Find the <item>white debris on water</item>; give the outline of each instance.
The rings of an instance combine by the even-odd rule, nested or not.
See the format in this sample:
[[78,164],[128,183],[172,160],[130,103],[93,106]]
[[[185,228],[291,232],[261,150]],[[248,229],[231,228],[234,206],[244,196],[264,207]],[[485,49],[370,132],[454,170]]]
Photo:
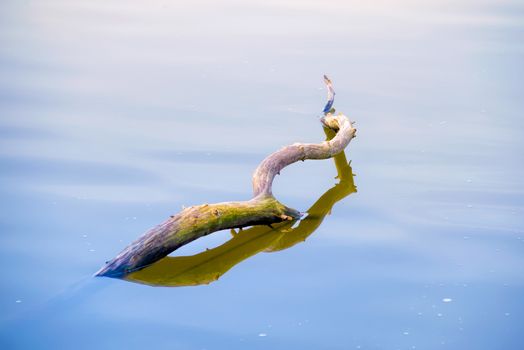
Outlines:
[[22,303],[22,300],[18,299],[14,302],[17,303]]
[[258,336],[261,337],[265,337],[268,335],[265,333],[259,333]]
[[449,298],[444,298],[443,297],[442,302],[447,303],[451,302],[453,299]]

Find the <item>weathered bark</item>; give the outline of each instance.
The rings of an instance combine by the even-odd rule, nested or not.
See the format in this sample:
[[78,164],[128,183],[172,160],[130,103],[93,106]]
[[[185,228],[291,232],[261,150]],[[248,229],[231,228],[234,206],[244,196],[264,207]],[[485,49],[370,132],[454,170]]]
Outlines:
[[265,158],[255,171],[253,178],[253,189],[255,197],[260,195],[267,196],[273,195],[271,190],[274,177],[285,167],[300,160],[313,159],[325,159],[330,158],[344,150],[354,136],[356,130],[352,126],[347,117],[341,114],[335,115],[329,114],[321,119],[325,126],[337,132],[336,136],[332,139],[318,144],[311,144],[297,143],[285,147]]
[[[283,148],[264,159],[253,175],[253,184],[254,198],[248,201],[207,204],[187,208],[150,230],[126,248],[118,255],[97,272],[96,276],[120,277],[129,273],[143,268],[166,256],[176,249],[198,238],[223,229],[238,228],[262,224],[271,224],[300,218],[300,212],[294,209],[286,207],[274,198],[271,191],[273,179],[284,167],[300,160],[330,158],[344,150],[354,136],[356,131],[347,117],[341,114],[335,115],[327,112],[321,121],[327,127],[336,132],[334,139],[317,144],[305,144],[297,143]],[[328,89],[328,102],[325,109],[333,103],[334,93],[329,79],[325,78]]]

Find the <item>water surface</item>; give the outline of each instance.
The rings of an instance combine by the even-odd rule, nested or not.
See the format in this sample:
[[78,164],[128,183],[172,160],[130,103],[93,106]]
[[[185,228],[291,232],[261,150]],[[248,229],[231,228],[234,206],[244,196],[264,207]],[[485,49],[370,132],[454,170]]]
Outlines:
[[[524,7],[518,1],[409,1],[365,3],[354,1],[177,2],[149,1],[4,1],[0,6],[0,260],[4,268],[0,296],[0,347],[8,349],[106,348],[235,349],[523,349],[524,293],[523,106]],[[293,141],[316,142],[325,139],[318,118],[326,97],[321,77],[326,72],[334,81],[337,92],[335,107],[357,122],[358,136],[346,150],[357,191],[337,200],[304,242],[282,250],[265,253],[284,232],[255,232],[262,239],[231,260],[216,282],[188,287],[161,287],[91,276],[95,271],[141,233],[186,206],[210,202],[247,199],[251,197],[250,177],[257,164],[269,153]],[[274,193],[285,204],[305,212],[340,182],[333,160],[304,162],[285,169],[275,182]],[[230,232],[220,232],[187,245],[172,255],[174,260],[232,243]]]

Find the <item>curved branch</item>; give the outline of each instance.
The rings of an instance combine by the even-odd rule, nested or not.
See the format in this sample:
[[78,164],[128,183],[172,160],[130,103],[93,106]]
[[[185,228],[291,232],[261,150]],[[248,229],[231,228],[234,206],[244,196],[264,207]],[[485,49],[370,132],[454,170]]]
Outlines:
[[[94,275],[99,276],[120,277],[143,268],[159,260],[178,248],[198,238],[220,230],[264,224],[276,223],[300,218],[301,214],[297,210],[289,208],[282,204],[273,197],[271,190],[273,179],[284,167],[300,160],[313,159],[325,159],[330,158],[344,150],[354,136],[356,131],[346,116],[327,113],[321,120],[325,126],[337,132],[333,139],[317,144],[304,144],[298,143],[285,147],[267,157],[256,170],[253,176],[254,198],[248,201],[207,204],[187,208],[147,232],[123,250],[120,254],[110,261]],[[329,82],[327,91],[332,91],[332,87]]]
[[255,226],[237,233],[232,232],[233,237],[222,245],[211,249],[207,249],[195,255],[187,256],[166,257],[146,268],[123,277],[126,281],[156,286],[172,287],[191,286],[211,283],[217,280],[234,266],[261,252],[274,252],[283,250],[305,241],[320,225],[336,203],[356,191],[352,170],[343,151],[333,158],[336,166],[338,183],[328,190],[307,210],[308,216],[300,221],[297,227],[295,221],[282,222],[271,227],[263,226]]
[[329,114],[322,119],[323,124],[329,128],[337,132],[336,136],[332,139],[318,144],[311,144],[297,143],[285,147],[278,151],[273,153],[263,160],[261,164],[257,167],[253,176],[253,186],[254,196],[272,196],[272,183],[276,175],[285,167],[300,160],[313,159],[325,159],[330,158],[344,150],[354,136],[356,131],[347,117],[341,114],[335,116]]

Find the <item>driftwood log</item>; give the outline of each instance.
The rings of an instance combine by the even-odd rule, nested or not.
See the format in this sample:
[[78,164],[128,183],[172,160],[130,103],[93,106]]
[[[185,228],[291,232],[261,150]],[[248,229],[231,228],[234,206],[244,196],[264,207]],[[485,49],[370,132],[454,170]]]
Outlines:
[[323,111],[324,115],[321,119],[322,124],[337,133],[331,140],[315,144],[297,143],[287,146],[265,158],[255,171],[253,177],[253,198],[247,201],[227,202],[212,204],[205,204],[186,208],[179,213],[172,216],[164,222],[148,231],[111,260],[95,274],[96,276],[121,277],[145,267],[161,259],[180,247],[196,239],[214,232],[226,229],[239,228],[256,225],[266,225],[301,218],[301,213],[280,203],[272,194],[272,184],[275,177],[285,167],[293,163],[310,159],[328,159],[343,151],[355,135],[356,130],[346,116],[342,114],[335,115],[332,107],[334,99],[334,92],[330,79],[324,77],[328,92],[328,101]]
[[[154,286],[171,287],[194,286],[215,282],[236,265],[249,258],[261,252],[277,252],[287,249],[305,241],[318,228],[337,202],[357,191],[351,166],[346,159],[345,153],[341,152],[333,157],[337,173],[336,179],[337,183],[318,198],[316,202],[306,211],[307,215],[297,223],[296,220],[282,222],[270,226],[260,225],[237,231],[231,230],[232,238],[221,245],[190,256],[168,256],[141,270],[122,276],[126,281]],[[334,132],[325,128],[328,139],[334,138]]]

